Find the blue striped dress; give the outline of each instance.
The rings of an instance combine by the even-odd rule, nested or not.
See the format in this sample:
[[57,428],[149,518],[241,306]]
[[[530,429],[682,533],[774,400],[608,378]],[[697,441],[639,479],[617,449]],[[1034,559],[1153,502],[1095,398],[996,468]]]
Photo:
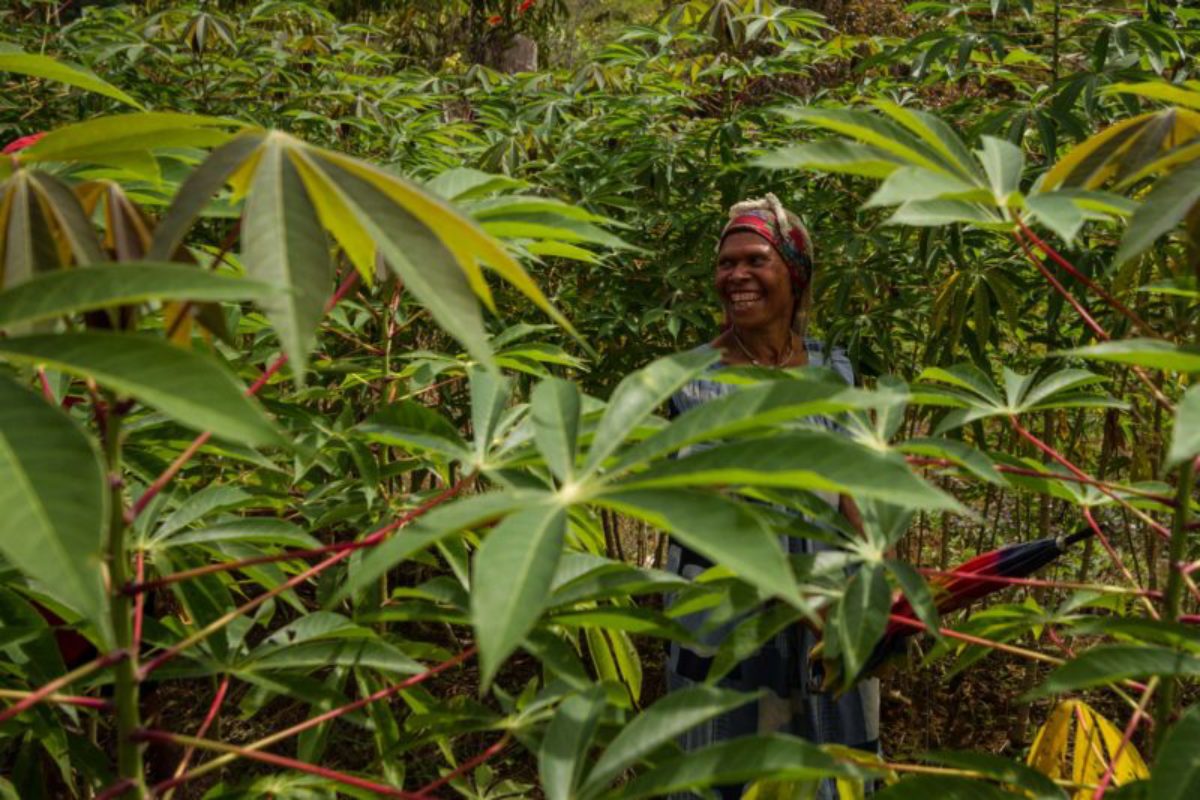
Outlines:
[[[836,743],[877,752],[879,748],[879,679],[865,679],[840,696],[821,690],[807,657],[817,639],[811,630],[792,624],[765,643],[757,653],[745,660],[717,683],[721,687],[749,692],[765,690],[760,700],[719,716],[684,734],[679,744],[689,751],[741,736],[779,732],[789,733],[819,744]],[[675,691],[705,680],[712,658],[675,643],[671,644],[667,672],[668,691]],[[671,414],[678,415],[736,389],[735,385],[702,378],[688,383],[671,398]],[[668,569],[690,580],[712,566],[706,559],[673,541],[668,550]],[[809,366],[829,366],[851,385],[854,381],[853,370],[844,351],[834,348],[828,361],[818,340],[805,340]],[[790,554],[810,554],[833,548],[826,543],[780,535],[781,546]],[[679,622],[697,634],[709,612],[703,611],[680,617]],[[702,638],[708,647],[719,645],[739,619]],[[839,800],[835,782],[825,780],[818,789],[817,800]],[[718,789],[722,800],[739,799],[745,787],[731,786]],[[838,424],[820,416],[808,421],[838,431]],[[823,498],[836,508],[838,496],[827,492]],[[693,795],[677,794],[670,797],[681,800]],[[721,369],[719,362],[710,369]]]

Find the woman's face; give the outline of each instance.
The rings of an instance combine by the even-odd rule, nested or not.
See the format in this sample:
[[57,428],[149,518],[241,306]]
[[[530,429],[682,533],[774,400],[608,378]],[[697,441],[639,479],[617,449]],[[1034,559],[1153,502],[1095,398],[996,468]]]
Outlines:
[[760,328],[782,320],[786,325],[791,323],[794,302],[791,283],[787,266],[773,246],[759,235],[749,232],[733,232],[725,238],[718,253],[715,280],[715,287],[729,319],[738,327],[743,329]]

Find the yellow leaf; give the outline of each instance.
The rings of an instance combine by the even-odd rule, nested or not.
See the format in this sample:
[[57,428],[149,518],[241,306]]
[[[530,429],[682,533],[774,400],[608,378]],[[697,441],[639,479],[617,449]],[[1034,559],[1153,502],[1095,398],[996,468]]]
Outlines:
[[[1055,707],[1036,735],[1027,760],[1028,765],[1052,779],[1068,778],[1077,784],[1094,787],[1103,779],[1123,738],[1123,731],[1081,700],[1067,700]],[[1127,743],[1116,758],[1113,773],[1113,785],[1120,785],[1150,776],[1146,765],[1134,746]],[[1082,788],[1074,796],[1074,800],[1086,800],[1091,797],[1092,789]]]

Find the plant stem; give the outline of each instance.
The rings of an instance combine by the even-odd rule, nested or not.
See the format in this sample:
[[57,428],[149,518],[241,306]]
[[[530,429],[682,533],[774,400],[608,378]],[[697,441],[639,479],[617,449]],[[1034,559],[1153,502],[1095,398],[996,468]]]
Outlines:
[[0,725],[37,704],[50,700],[59,690],[101,669],[127,659],[128,652],[124,650],[113,650],[49,682],[29,693],[12,706],[0,712]]
[[[1177,622],[1181,611],[1184,586],[1183,575],[1187,525],[1190,511],[1191,496],[1195,480],[1195,462],[1189,458],[1184,462],[1179,472],[1176,497],[1177,501],[1169,543],[1168,574],[1163,615],[1163,620],[1168,623]],[[1156,716],[1156,744],[1160,744],[1168,728],[1168,723],[1173,712],[1177,694],[1178,682],[1177,678],[1166,678],[1159,696]]]
[[294,770],[370,791],[382,797],[406,798],[416,800],[418,795],[331,769],[271,753],[256,751],[233,745],[201,738],[177,734],[165,731],[143,729],[134,733],[140,741],[156,741],[240,756],[285,768]]
[[110,523],[109,527],[110,617],[117,647],[129,653],[129,657],[121,660],[115,667],[114,699],[117,719],[117,756],[119,777],[135,782],[131,786],[140,797],[144,794],[142,747],[131,735],[141,727],[137,670],[133,628],[133,601],[121,590],[129,579],[129,555],[126,538],[127,529],[123,501],[123,482],[121,476],[121,415],[117,409],[117,398],[111,393],[105,393],[104,398],[108,408],[103,433],[110,494]]
[[[374,703],[417,685],[473,657],[478,649],[473,646],[455,656],[429,668],[425,671],[352,702],[330,710],[290,727],[242,746],[244,751],[253,752]],[[231,752],[211,759],[191,770],[156,785],[152,791],[157,794],[187,782],[219,768],[245,754]]]

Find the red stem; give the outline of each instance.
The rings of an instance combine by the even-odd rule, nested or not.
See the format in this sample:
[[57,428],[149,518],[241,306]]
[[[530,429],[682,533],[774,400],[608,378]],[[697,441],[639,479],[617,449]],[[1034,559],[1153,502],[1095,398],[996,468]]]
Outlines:
[[[152,482],[126,513],[126,522],[132,522],[150,502],[178,473],[182,468],[211,437],[211,432],[204,432],[198,436],[172,463],[169,467]],[[270,378],[287,363],[287,357],[284,353],[268,366],[254,383],[244,392],[248,396],[253,396],[266,385]],[[325,304],[324,312],[327,313],[342,300],[358,281],[358,272],[352,271]]]
[[[131,650],[135,653],[139,653],[142,636],[145,606],[145,594],[138,594],[134,601],[134,613]],[[135,562],[135,583],[141,583],[145,576],[145,551],[140,550],[136,553]]]
[[[1066,468],[1080,479],[1091,481],[1095,481],[1068,459],[1056,450],[1043,442],[1033,434],[1023,427],[1015,416],[1010,416],[1009,419],[1016,432],[1032,444],[1045,455]],[[1169,530],[1132,505],[1128,501],[1104,487],[1098,486],[1101,492],[1132,512],[1136,516],[1145,522],[1163,538],[1169,539],[1171,534]]]
[[[141,729],[134,734],[135,741],[155,741],[181,745],[185,745],[234,754],[254,760],[318,776],[323,778],[370,791],[385,797],[403,798],[407,800],[416,800],[419,796],[393,787],[371,781],[324,767],[267,752],[251,750],[233,745],[151,729]],[[158,794],[156,788],[152,794]]]
[[[1116,566],[1131,586],[1141,590],[1140,586],[1135,578],[1126,566],[1102,529],[1096,521],[1090,508],[1085,506],[1082,511],[1086,521]],[[1158,611],[1147,601],[1145,605],[1153,619],[1159,619]]]
[[1079,301],[1069,292],[1047,268],[1042,260],[1033,253],[1020,233],[1014,232],[1014,236],[1029,259],[1058,293],[1067,301],[1097,337],[1104,341],[1110,340],[1110,336],[1092,317]]
[[[1035,651],[967,634],[947,628],[941,627],[937,630],[946,637],[1020,656],[1053,664],[1059,666],[1063,664],[1064,660]],[[921,630],[927,630],[928,626],[924,623],[912,618],[897,614],[889,614],[889,620]]]
[[[477,648],[472,646],[453,657],[437,664],[425,671],[345,705],[335,708],[247,745],[243,748],[252,752],[352,712],[417,685],[467,660],[476,654]],[[156,785],[153,789],[154,794],[158,793],[182,784],[225,762],[218,758],[206,763],[196,770],[173,777]]]
[[95,672],[129,657],[128,650],[113,650],[43,685],[0,713],[0,724],[43,702],[69,684]]
[[55,398],[52,388],[49,383],[48,377],[44,367],[38,366],[37,372],[44,399],[52,404],[57,404]]
[[[219,685],[205,717],[195,735],[201,738],[205,736],[218,715],[224,700],[230,684],[231,676],[226,674]],[[185,773],[195,750],[195,746],[188,746],[172,776],[177,777]]]
[[[1175,498],[1138,488],[1075,475],[1066,475],[1004,464],[995,464],[994,467],[998,472],[1078,483],[1112,491],[1131,494],[1154,501],[1173,508],[1177,505]],[[914,466],[961,467],[958,463],[951,460],[908,455],[905,461]]]
[[[173,645],[142,666],[139,672],[139,679],[143,680],[152,672],[191,646],[205,639],[234,620],[254,609],[268,600],[300,584],[349,556],[355,550],[344,550],[336,553],[303,572],[267,591],[222,616],[203,628]],[[454,497],[474,480],[474,473],[463,478],[437,495],[401,517],[369,534],[363,541],[363,547],[382,541],[388,534],[426,513],[433,508]]]
[[1144,334],[1156,338],[1160,338],[1146,322],[1138,315],[1081,272],[1052,247],[1036,235],[1021,219],[1017,217],[1016,221],[1025,237],[1032,241],[1037,247],[1070,275],[1103,300],[1115,310],[1127,319]]
[[313,549],[289,551],[244,559],[236,561],[215,563],[177,572],[149,581],[132,583],[125,587],[124,592],[131,595],[137,595],[183,581],[214,573],[234,571],[258,565],[283,561],[307,559],[330,553],[367,548],[378,542],[363,540],[340,542]]
[[423,798],[428,797],[429,793],[445,785],[456,778],[469,772],[501,752],[508,746],[510,737],[507,733],[496,742],[488,748],[467,761],[464,762],[452,771],[438,779],[431,782],[417,791],[417,796]]

